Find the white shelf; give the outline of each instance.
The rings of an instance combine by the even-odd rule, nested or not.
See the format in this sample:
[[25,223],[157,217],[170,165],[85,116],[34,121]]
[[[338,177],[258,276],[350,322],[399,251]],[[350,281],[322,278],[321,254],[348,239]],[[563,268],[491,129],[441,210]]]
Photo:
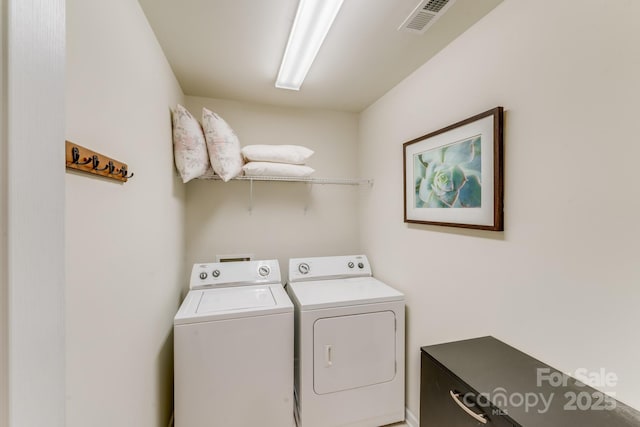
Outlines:
[[[373,179],[352,179],[330,178],[302,177],[279,177],[257,176],[241,176],[231,179],[233,180],[257,182],[300,182],[313,184],[348,185],[373,185]],[[222,181],[219,176],[211,174],[207,174],[200,177],[199,179],[210,180],[215,180]]]
[[[241,176],[232,179],[232,180],[243,181],[249,181],[249,202],[248,211],[250,215],[253,209],[253,182],[280,182],[301,183],[327,185],[342,185],[355,186],[366,185],[373,186],[373,179],[352,179],[330,178],[302,177],[279,177],[257,176]],[[207,173],[197,179],[222,181],[220,177],[212,173]],[[311,184],[307,193],[307,201],[304,210],[306,214],[309,204],[309,196]]]

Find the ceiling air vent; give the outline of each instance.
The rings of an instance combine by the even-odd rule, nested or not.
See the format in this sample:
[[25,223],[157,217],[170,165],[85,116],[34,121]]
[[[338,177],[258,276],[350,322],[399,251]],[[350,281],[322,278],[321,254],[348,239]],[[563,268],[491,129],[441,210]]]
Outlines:
[[422,34],[442,16],[446,11],[456,0],[422,0],[400,26],[398,30],[410,32],[418,34]]

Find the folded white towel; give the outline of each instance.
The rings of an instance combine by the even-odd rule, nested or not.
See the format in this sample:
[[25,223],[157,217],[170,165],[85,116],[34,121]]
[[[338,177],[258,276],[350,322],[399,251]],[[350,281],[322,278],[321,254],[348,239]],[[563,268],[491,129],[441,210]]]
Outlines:
[[256,161],[261,162],[269,162],[293,164],[301,165],[305,163],[306,160],[315,152],[305,147],[296,145],[249,145],[242,148],[242,154],[248,162]]
[[278,177],[308,177],[315,171],[311,167],[303,165],[298,165],[282,163],[262,162],[249,162],[243,166],[243,169],[245,176],[255,176]]

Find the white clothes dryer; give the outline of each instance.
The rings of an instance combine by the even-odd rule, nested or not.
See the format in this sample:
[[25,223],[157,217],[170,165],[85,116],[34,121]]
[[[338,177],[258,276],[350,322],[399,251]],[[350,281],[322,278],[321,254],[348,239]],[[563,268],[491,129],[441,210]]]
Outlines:
[[191,275],[190,290],[174,318],[175,427],[247,426],[294,427],[293,378],[293,306],[282,285],[278,260],[258,261],[194,264]]
[[299,427],[326,427],[343,426],[376,427],[404,420],[404,402],[405,308],[404,295],[373,277],[366,255],[302,258],[290,259],[288,292],[295,307],[295,368],[296,416]]

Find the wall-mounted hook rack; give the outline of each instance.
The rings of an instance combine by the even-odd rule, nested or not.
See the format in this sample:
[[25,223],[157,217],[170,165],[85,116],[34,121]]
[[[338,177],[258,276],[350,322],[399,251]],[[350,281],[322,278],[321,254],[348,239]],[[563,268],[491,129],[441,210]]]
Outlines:
[[69,141],[65,141],[66,165],[67,169],[72,169],[124,182],[133,177],[133,173],[129,174],[127,164],[121,162],[113,159]]

